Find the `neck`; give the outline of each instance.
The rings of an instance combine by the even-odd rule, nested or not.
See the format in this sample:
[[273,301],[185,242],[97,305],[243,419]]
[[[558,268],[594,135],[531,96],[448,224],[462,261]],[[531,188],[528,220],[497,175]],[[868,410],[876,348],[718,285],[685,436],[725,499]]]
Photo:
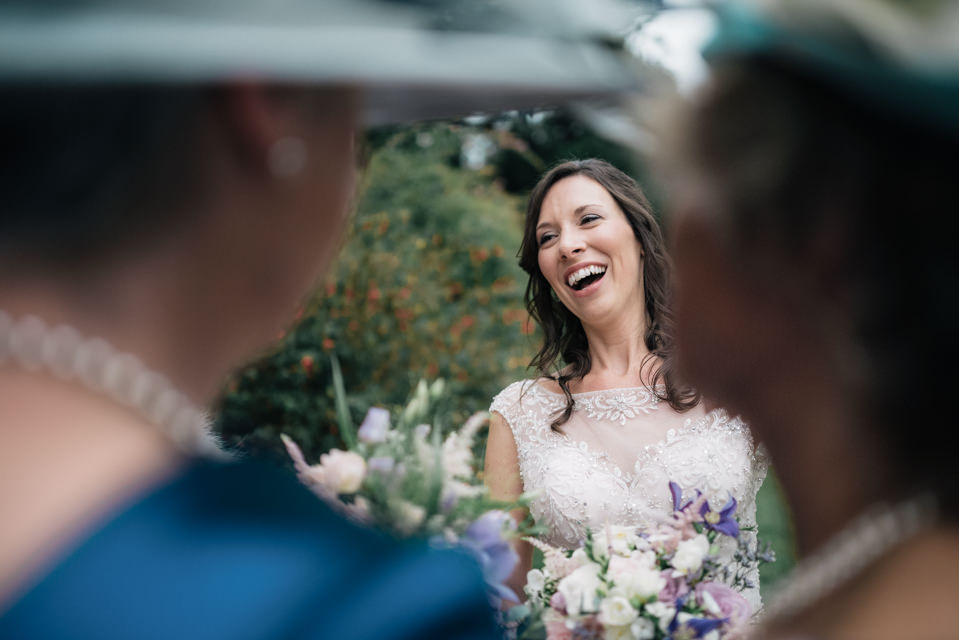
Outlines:
[[650,383],[655,365],[651,359],[642,335],[634,333],[630,335],[626,333],[614,334],[586,330],[586,335],[589,345],[589,353],[592,363],[588,376],[598,387],[619,386],[630,386]]
[[637,327],[636,323],[617,322],[600,327],[584,325],[592,364],[590,371],[587,375],[588,385],[603,388],[614,386],[631,386],[650,383],[655,364],[649,357],[650,352],[644,341],[644,326]]

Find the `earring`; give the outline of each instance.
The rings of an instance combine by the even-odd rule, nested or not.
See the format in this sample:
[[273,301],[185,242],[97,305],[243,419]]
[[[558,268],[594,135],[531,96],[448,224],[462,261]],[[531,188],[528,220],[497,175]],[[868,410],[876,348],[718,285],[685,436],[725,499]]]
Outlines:
[[267,157],[269,170],[276,178],[290,178],[302,172],[307,162],[307,148],[305,142],[297,137],[282,137],[273,142],[270,146]]

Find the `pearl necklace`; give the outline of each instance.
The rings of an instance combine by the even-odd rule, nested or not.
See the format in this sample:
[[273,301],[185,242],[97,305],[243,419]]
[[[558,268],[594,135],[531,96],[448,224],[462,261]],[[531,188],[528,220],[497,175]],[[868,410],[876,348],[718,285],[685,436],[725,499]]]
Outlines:
[[933,525],[937,518],[936,500],[927,493],[891,506],[879,505],[868,510],[831,538],[815,553],[798,565],[787,580],[786,585],[772,596],[770,606],[766,607],[762,617],[766,620],[789,618],[834,591],[853,578],[887,552]]
[[181,450],[189,455],[200,455],[208,457],[222,457],[226,455],[219,447],[209,428],[209,421],[205,413],[198,409],[162,375],[147,368],[133,355],[117,351],[107,342],[99,338],[87,338],[66,324],[50,329],[42,319],[28,315],[16,320],[0,309],[0,367],[14,365],[30,372],[47,372],[64,381],[75,380],[87,389],[104,395],[129,409],[134,410],[158,428]]

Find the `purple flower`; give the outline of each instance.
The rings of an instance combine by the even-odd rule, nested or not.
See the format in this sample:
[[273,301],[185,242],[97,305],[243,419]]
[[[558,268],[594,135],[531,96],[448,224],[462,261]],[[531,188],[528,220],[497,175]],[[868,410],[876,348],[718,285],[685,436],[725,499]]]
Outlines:
[[508,513],[498,510],[492,510],[485,513],[468,526],[461,541],[462,545],[473,553],[480,562],[486,582],[496,599],[500,598],[518,601],[519,599],[514,592],[503,584],[512,573],[519,560],[518,556],[510,543],[503,535],[507,528],[515,528],[515,523]]
[[728,618],[698,618],[688,613],[681,611],[690,594],[686,594],[676,602],[676,612],[667,629],[669,638],[673,640],[691,640],[702,637],[728,622]]
[[[669,487],[672,498],[674,511],[683,511],[692,504],[695,500],[687,500],[684,504],[683,499],[683,493],[681,488],[675,481],[669,481]],[[697,498],[702,494],[697,490]]]
[[374,444],[384,442],[390,427],[390,417],[389,412],[385,409],[375,407],[371,407],[368,411],[358,430],[357,435],[362,442],[369,444]]
[[702,637],[726,623],[726,619],[714,619],[690,617],[679,623],[678,613],[668,627],[669,637],[675,640],[690,640]]
[[700,510],[700,514],[703,518],[705,527],[734,538],[739,536],[739,525],[737,521],[733,516],[737,507],[737,501],[731,496],[728,501],[720,511],[714,511],[710,506],[708,502],[704,502]]

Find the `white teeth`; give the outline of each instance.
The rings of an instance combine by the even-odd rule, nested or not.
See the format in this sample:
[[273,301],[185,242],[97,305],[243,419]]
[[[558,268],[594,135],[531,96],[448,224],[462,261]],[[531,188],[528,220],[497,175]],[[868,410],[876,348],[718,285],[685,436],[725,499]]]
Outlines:
[[573,272],[568,278],[568,285],[572,287],[584,278],[590,275],[605,273],[606,267],[595,265],[590,265]]

